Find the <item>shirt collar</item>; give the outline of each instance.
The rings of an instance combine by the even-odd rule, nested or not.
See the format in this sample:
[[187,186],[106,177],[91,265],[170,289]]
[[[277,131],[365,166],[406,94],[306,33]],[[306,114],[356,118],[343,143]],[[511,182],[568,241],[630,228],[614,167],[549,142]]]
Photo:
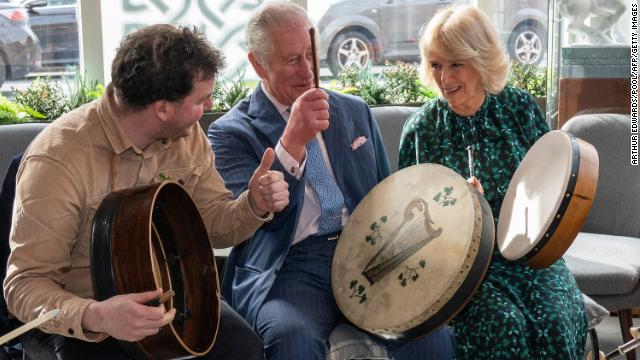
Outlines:
[[106,135],[107,139],[115,154],[121,154],[130,149],[137,154],[145,157],[149,157],[162,150],[170,146],[172,141],[169,139],[158,140],[151,144],[144,150],[137,147],[125,133],[117,120],[117,116],[114,110],[115,106],[114,101],[114,92],[113,85],[109,84],[105,90],[104,95],[99,99],[98,110],[100,121]]
[[284,113],[290,111],[290,106],[284,105],[277,101],[275,98],[266,88],[261,81],[260,85],[262,90],[271,103],[272,103],[278,112],[284,119],[288,119],[288,114]]

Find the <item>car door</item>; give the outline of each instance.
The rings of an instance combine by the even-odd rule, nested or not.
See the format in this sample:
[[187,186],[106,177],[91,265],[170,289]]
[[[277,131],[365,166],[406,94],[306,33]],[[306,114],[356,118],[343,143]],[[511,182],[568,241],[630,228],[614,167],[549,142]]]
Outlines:
[[397,56],[418,53],[418,43],[421,27],[428,22],[439,9],[451,4],[451,0],[379,0],[381,26],[385,34],[386,42],[385,52],[387,56]]
[[[76,18],[76,0],[47,0],[45,5],[45,1],[33,1],[34,6],[30,7],[30,17],[31,27],[41,41],[42,53],[42,66],[58,66],[72,64],[78,64],[79,49],[77,23]],[[28,0],[25,5],[30,3]]]

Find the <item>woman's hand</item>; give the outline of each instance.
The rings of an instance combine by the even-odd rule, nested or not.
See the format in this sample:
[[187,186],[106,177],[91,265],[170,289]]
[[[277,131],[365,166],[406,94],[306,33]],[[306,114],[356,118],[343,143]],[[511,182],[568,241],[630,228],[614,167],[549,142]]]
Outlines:
[[479,180],[474,176],[473,176],[469,178],[468,177],[467,182],[476,188],[480,193],[484,194],[484,190]]

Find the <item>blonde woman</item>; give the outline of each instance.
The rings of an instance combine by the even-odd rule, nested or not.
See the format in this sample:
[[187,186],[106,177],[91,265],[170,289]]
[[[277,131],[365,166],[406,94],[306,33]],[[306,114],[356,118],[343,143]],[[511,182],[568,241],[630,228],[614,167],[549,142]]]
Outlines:
[[[500,207],[511,177],[527,151],[538,138],[549,130],[542,114],[531,95],[523,91],[505,86],[509,70],[508,58],[492,24],[483,12],[473,7],[444,8],[429,23],[421,37],[420,45],[422,58],[423,80],[436,85],[442,95],[421,108],[406,122],[401,139],[399,167],[403,168],[418,163],[439,163],[452,169],[464,176],[470,176],[469,181],[485,195],[497,222]],[[582,296],[563,260],[557,262],[547,269],[537,270],[524,265],[509,263],[495,250],[486,278],[466,308],[452,321],[456,342],[456,359],[582,359],[586,341],[587,323]],[[476,178],[469,175],[467,149],[468,145],[474,149]]]

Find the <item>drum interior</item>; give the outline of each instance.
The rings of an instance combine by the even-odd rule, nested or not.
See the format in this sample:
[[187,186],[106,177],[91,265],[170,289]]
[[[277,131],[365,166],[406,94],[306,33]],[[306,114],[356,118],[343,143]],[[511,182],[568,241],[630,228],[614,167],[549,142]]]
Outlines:
[[527,153],[517,169],[511,180],[500,211],[497,233],[497,244],[502,255],[508,260],[517,260],[530,252],[545,234],[556,214],[567,188],[568,181],[571,175],[572,149],[569,136],[560,131],[553,131],[545,135],[535,143]]

